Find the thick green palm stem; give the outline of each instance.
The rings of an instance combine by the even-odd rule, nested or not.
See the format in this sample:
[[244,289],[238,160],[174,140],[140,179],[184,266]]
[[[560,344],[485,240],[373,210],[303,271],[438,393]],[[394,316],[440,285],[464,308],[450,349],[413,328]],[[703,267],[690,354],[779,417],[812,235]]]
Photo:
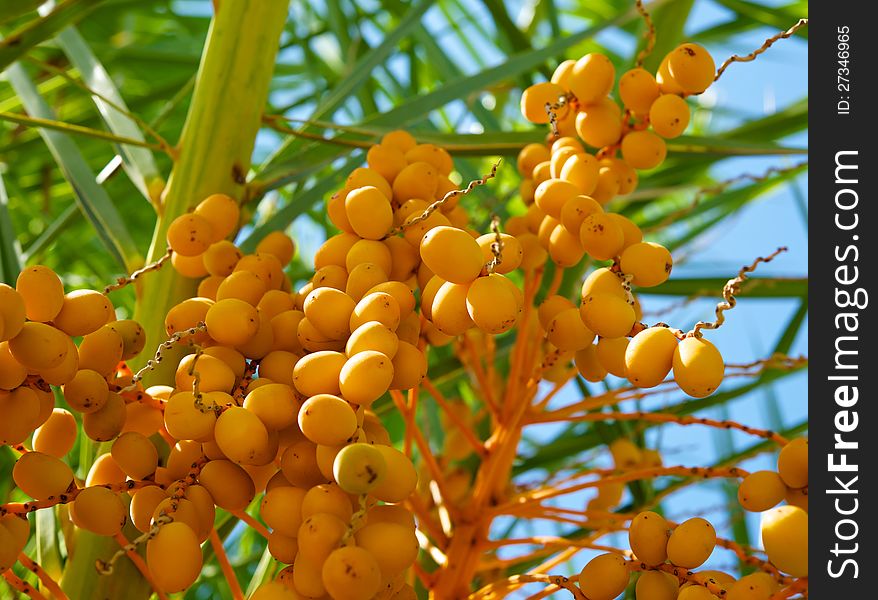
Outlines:
[[[203,198],[213,193],[225,193],[239,199],[243,196],[246,176],[251,164],[251,157],[267,98],[280,38],[287,13],[288,0],[223,0],[210,29],[198,73],[192,101],[181,136],[178,155],[163,197],[147,262],[153,262],[167,252],[166,233],[171,221],[190,210]],[[169,308],[196,292],[196,281],[180,277],[170,265],[143,278],[143,285],[138,290],[135,318],[144,326],[147,334],[147,351],[133,363],[135,367],[142,366],[165,337],[164,318]],[[147,381],[151,383],[167,383],[173,380],[173,360],[164,360]]]
[[[118,560],[111,575],[101,575],[97,572],[95,563],[97,559],[107,560],[121,547],[114,537],[100,536],[85,530],[78,530],[73,540],[73,550],[69,556],[60,583],[63,590],[71,600],[75,598],[92,598],[98,600],[122,598],[134,600],[146,600],[153,592],[151,586],[127,557]],[[129,540],[137,537],[141,533],[129,522],[123,529],[123,533]],[[123,498],[127,506],[131,501]],[[146,555],[141,547],[141,554]]]

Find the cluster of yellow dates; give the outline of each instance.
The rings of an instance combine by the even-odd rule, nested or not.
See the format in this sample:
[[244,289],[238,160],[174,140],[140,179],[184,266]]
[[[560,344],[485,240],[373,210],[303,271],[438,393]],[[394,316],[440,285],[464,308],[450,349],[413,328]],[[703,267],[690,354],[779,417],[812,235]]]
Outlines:
[[[613,600],[626,590],[633,574],[632,565],[639,566],[634,598],[640,600],[768,600],[781,589],[781,574],[807,578],[808,534],[807,511],[807,439],[798,437],[783,447],[778,458],[778,471],[757,471],[746,476],[739,486],[739,502],[746,511],[765,512],[761,525],[762,541],[768,560],[777,571],[761,570],[738,578],[719,570],[698,570],[710,557],[718,542],[716,531],[709,521],[700,517],[693,517],[679,524],[671,523],[655,511],[642,511],[633,518],[627,528],[632,563],[621,552],[600,554],[586,564],[578,578],[579,587],[590,600]],[[620,438],[608,445],[616,471],[662,467],[662,459],[657,451],[640,448],[628,439]],[[612,482],[597,485],[597,494],[587,503],[586,512],[607,511],[618,505],[622,498],[625,484]],[[612,526],[613,520],[592,515],[589,520],[593,527]],[[674,574],[675,568],[687,576],[683,579]],[[787,503],[773,508],[785,499]]]
[[[389,435],[370,407],[388,391],[415,387],[426,372],[426,359],[418,347],[419,326],[412,289],[393,275],[392,246],[381,240],[393,226],[389,195],[392,181],[421,183],[425,166],[435,177],[435,167],[417,159],[423,147],[411,154],[412,170],[401,153],[388,143],[369,154],[385,152],[381,164],[400,157],[405,173],[391,179],[372,167],[355,170],[327,208],[332,219],[344,219],[344,233],[327,241],[317,252],[315,276],[296,292],[282,271],[295,252],[291,239],[277,232],[262,240],[253,255],[243,255],[233,243],[214,236],[227,228],[199,222],[199,209],[204,203],[224,201],[223,217],[237,225],[238,209],[233,199],[216,194],[170,225],[168,246],[204,266],[183,274],[202,277],[197,297],[185,300],[167,313],[167,334],[198,330],[190,339],[199,349],[179,362],[175,387],[149,388],[146,393],[166,397],[164,420],[166,430],[177,442],[175,450],[195,461],[207,459],[197,478],[223,509],[241,512],[261,492],[260,515],[269,528],[268,549],[275,559],[290,566],[256,591],[253,598],[409,598],[413,592],[404,577],[419,552],[413,515],[399,504],[414,491],[418,478],[410,459],[391,446]],[[183,589],[194,582],[201,568],[200,560],[170,588]]]
[[[35,501],[50,501],[70,493],[69,516],[77,526],[110,535],[119,532],[126,521],[126,508],[116,493],[87,481],[80,491],[71,469],[63,459],[75,444],[80,431],[94,442],[114,441],[111,449],[135,480],[153,471],[156,464],[144,471],[143,463],[155,462],[155,452],[141,456],[146,440],[135,425],[142,413],[138,405],[118,392],[131,381],[116,369],[121,362],[139,354],[145,344],[144,330],[133,320],[117,320],[112,303],[106,295],[92,290],[77,290],[66,293],[58,275],[48,267],[37,265],[22,270],[14,288],[0,283],[0,443],[16,447],[21,453],[11,472],[16,486]],[[30,529],[24,514],[0,514],[0,572],[10,567],[26,544]],[[52,385],[62,388],[67,408],[57,407]],[[29,449],[21,445],[30,439]]]
[[666,56],[656,78],[640,67],[628,71],[619,79],[619,95],[625,108],[624,112],[609,95],[615,84],[615,68],[606,56],[594,53],[559,64],[550,82],[536,84],[525,91],[521,99],[522,114],[534,123],[545,123],[554,118],[560,135],[545,144],[529,144],[522,149],[516,162],[523,179],[520,191],[528,212],[507,222],[507,231],[527,238],[521,245],[530,246],[538,242],[558,268],[571,268],[587,257],[595,261],[612,261],[612,265],[594,270],[583,283],[579,310],[563,296],[549,297],[539,311],[550,342],[562,353],[561,365],[568,363],[572,352],[579,372],[589,381],[601,381],[609,373],[626,379],[639,388],[658,386],[673,369],[675,381],[683,391],[694,397],[706,397],[718,388],[725,368],[719,351],[698,333],[678,335],[668,328],[640,326],[640,306],[630,288],[658,286],[668,278],[674,263],[668,250],[657,243],[644,241],[641,229],[625,216],[604,209],[615,198],[629,193],[637,187],[637,169],[650,169],[663,162],[666,152],[663,139],[679,136],[689,123],[689,109],[683,95],[702,93],[713,80],[714,63],[708,52],[696,44],[683,44]]

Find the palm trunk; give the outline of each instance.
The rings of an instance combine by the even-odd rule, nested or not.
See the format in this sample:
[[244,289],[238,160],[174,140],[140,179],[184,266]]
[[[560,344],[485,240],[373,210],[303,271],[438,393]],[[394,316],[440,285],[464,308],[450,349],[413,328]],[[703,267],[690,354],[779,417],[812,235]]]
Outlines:
[[[166,253],[166,231],[171,221],[190,210],[203,198],[214,193],[224,193],[241,200],[244,194],[245,180],[267,98],[280,36],[287,13],[288,0],[223,0],[211,27],[199,69],[193,98],[180,140],[179,153],[164,194],[147,260],[149,264]],[[169,308],[196,292],[196,282],[179,276],[172,268],[168,267],[143,278],[143,284],[138,290],[135,318],[143,325],[147,333],[147,350],[139,359],[139,364],[144,364],[152,349],[165,339],[164,318]],[[173,359],[163,362],[148,381],[165,383],[172,380]]]

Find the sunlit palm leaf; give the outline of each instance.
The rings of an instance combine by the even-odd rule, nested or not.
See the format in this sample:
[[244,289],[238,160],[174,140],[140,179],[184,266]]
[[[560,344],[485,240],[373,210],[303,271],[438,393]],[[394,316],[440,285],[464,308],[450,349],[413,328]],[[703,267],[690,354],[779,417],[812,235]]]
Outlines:
[[20,250],[8,209],[9,201],[2,175],[0,175],[0,281],[12,285],[21,269]]
[[[8,34],[0,43],[0,74],[4,71],[7,67],[33,47],[47,40],[56,33],[69,25],[78,22],[105,0],[62,0],[52,9],[44,15],[26,23]],[[32,4],[28,2],[21,8],[25,8]],[[10,6],[17,2],[9,2]],[[3,8],[4,13],[9,9]],[[2,21],[2,14],[0,14],[0,21]]]
[[[73,189],[82,212],[93,225],[96,233],[124,271],[128,272],[136,268],[142,259],[129,233],[126,225],[105,190],[95,182],[95,177],[74,143],[67,135],[59,132],[42,129],[41,134],[55,159],[61,168]],[[55,115],[39,94],[24,68],[19,63],[9,67],[8,74],[10,81],[29,113],[40,118],[55,119]]]
[[[92,96],[107,127],[116,135],[145,142],[143,133],[137,123],[126,113],[128,109],[124,100],[106,70],[93,53],[86,42],[75,28],[71,27],[59,33],[57,39],[59,44],[83,78],[84,83],[97,94]],[[156,183],[160,186],[162,177],[150,150],[129,145],[119,145],[117,148],[122,158],[123,166],[134,184],[145,198],[156,201]]]

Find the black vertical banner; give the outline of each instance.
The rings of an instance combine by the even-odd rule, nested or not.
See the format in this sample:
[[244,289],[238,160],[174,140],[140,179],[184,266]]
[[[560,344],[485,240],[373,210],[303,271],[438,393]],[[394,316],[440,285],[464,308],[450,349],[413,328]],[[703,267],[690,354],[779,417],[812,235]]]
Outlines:
[[869,384],[876,365],[867,343],[874,341],[875,283],[878,273],[875,206],[877,173],[875,136],[878,126],[873,115],[878,97],[872,66],[878,46],[878,32],[871,17],[872,2],[811,2],[809,34],[809,203],[810,219],[809,414],[809,586],[813,599],[878,598],[874,585],[876,548],[875,528],[876,484],[878,480],[878,447],[876,397]]

